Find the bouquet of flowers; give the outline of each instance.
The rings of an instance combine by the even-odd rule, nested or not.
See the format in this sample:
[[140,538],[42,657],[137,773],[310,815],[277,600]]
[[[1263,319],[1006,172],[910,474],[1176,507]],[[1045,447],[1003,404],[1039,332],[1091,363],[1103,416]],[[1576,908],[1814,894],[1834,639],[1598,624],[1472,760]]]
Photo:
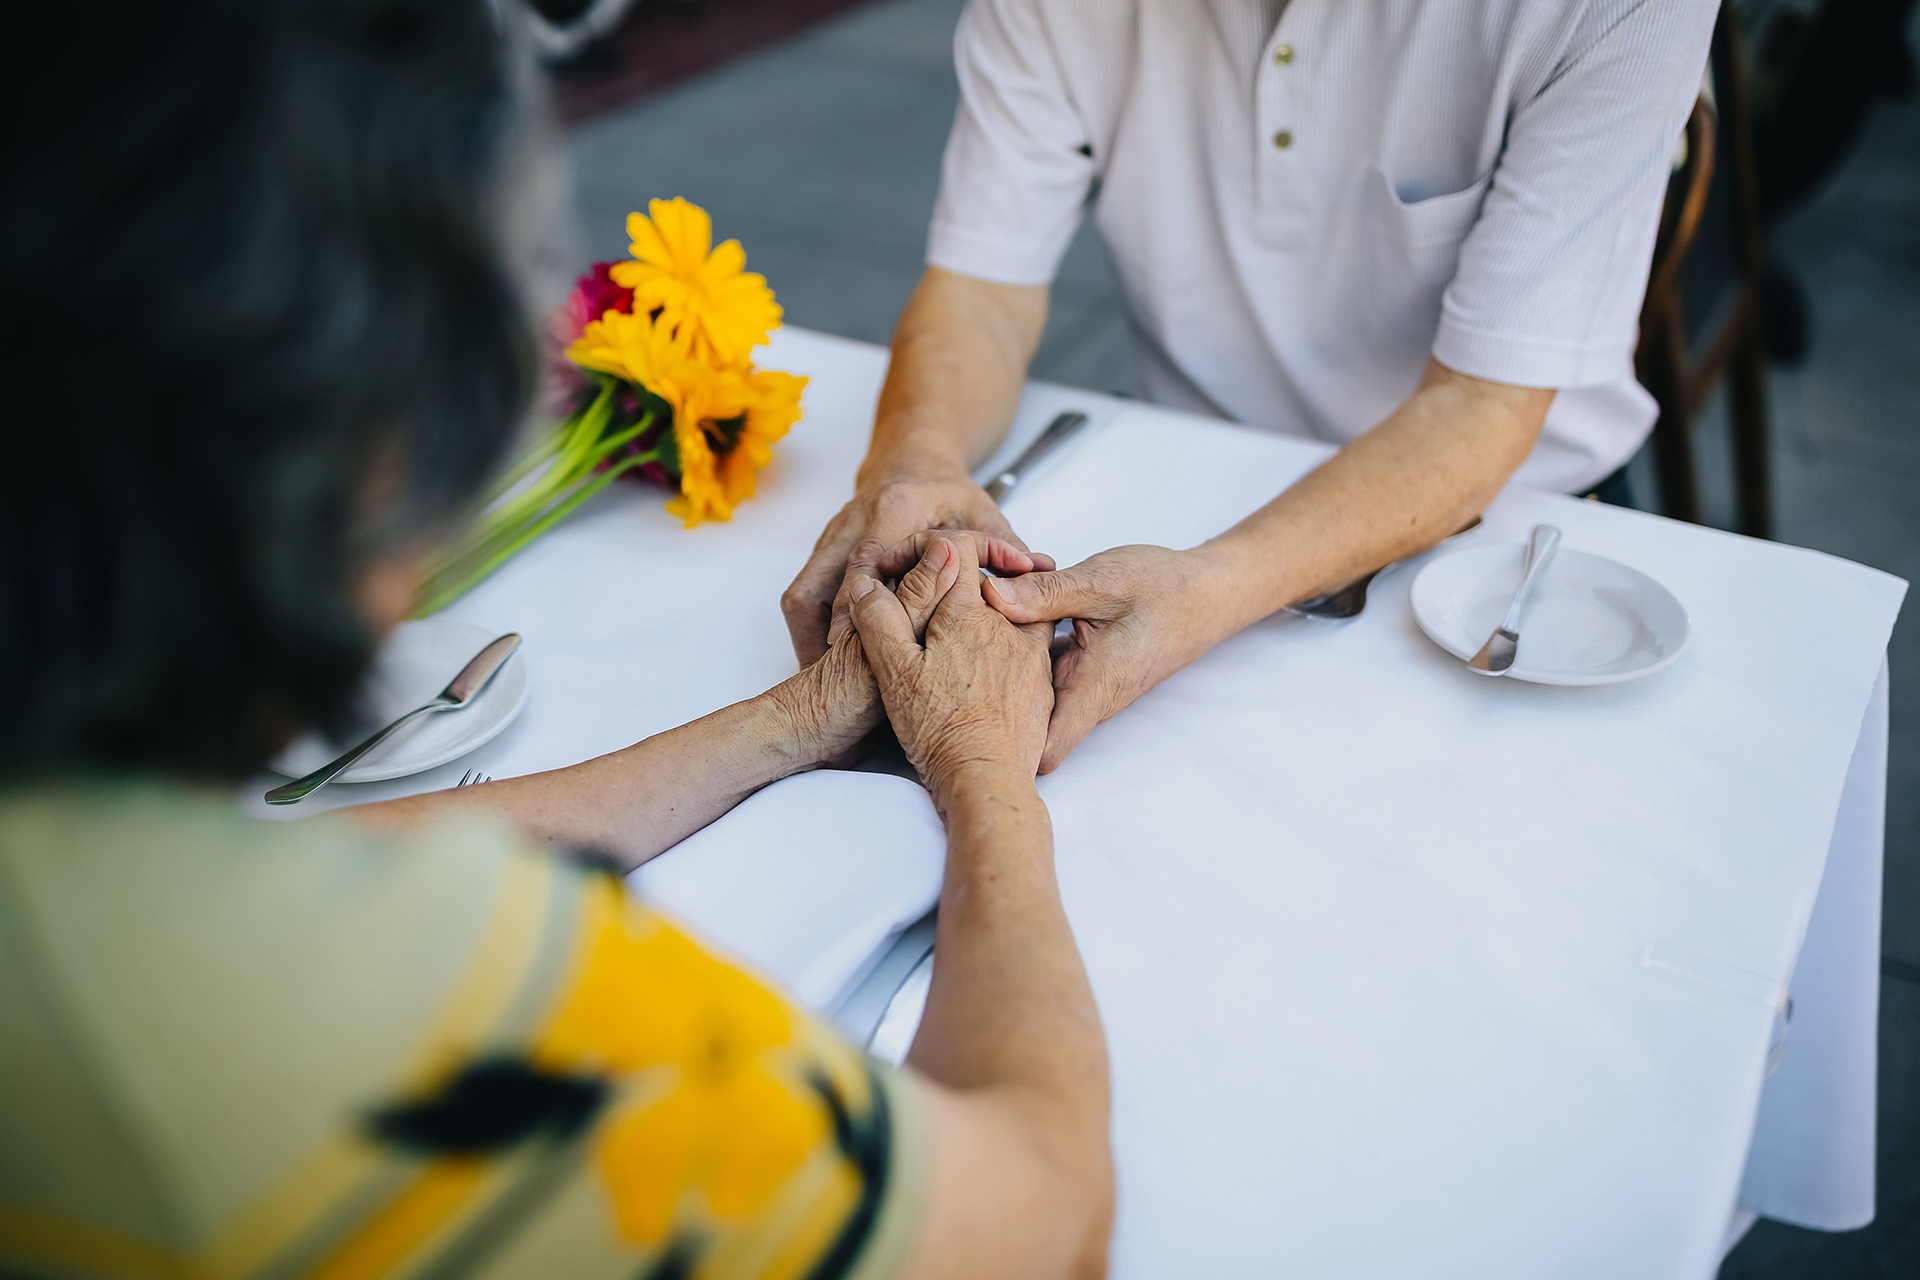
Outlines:
[[416,603],[416,617],[449,604],[615,479],[630,475],[674,493],[665,508],[691,528],[706,519],[729,520],[733,506],[754,494],[756,472],[771,460],[771,448],[800,416],[799,400],[807,378],[753,367],[751,356],[783,314],[763,276],[745,271],[745,253],[736,239],[711,247],[711,223],[706,211],[679,198],[651,201],[648,215],[629,215],[630,261],[594,264],[554,318],[555,376],[565,416],[542,433],[502,478],[472,537],[433,565]]

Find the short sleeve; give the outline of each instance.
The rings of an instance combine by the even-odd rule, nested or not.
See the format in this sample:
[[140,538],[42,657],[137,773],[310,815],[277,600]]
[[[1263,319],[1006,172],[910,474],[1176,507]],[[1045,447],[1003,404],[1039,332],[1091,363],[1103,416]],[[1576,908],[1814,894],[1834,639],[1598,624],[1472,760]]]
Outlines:
[[[909,1079],[867,1059],[783,995],[702,945],[605,876],[589,876],[559,888],[574,899],[565,966],[514,1048],[477,1055],[377,1113],[375,1131],[396,1147],[454,1169],[482,1154],[497,1173],[473,1194],[494,1190],[486,1206],[467,1209],[495,1222],[497,1244],[480,1275],[690,1275],[762,1280],[887,1276],[898,1271],[918,1220],[923,1148],[917,1100]],[[483,1152],[474,1148],[475,1127],[504,1126],[518,1109],[521,1123]],[[513,1199],[539,1178],[528,1169],[543,1169],[551,1187],[526,1207]]]
[[1033,0],[970,0],[955,34],[955,63],[961,99],[943,159],[941,188],[930,230],[927,264],[998,283],[1025,285],[1049,284],[1078,225],[1095,173],[1091,135],[1070,97],[1040,6]]
[[1432,353],[1442,364],[1471,375],[1519,385],[1562,388],[1616,381],[1629,368],[1657,225],[1676,141],[1698,92],[1716,10],[1705,1],[1608,0],[1588,7],[1545,85],[1517,109],[1478,220],[1463,245],[1458,269],[1446,293]]
[[629,895],[619,881],[522,848],[510,831],[456,821],[389,842],[341,821],[250,823],[217,797],[192,803],[128,788],[0,806],[0,918],[34,920],[32,936],[0,932],[0,1273],[82,1278],[120,1275],[461,1276],[482,1280],[609,1280],[677,1276],[714,1280],[863,1280],[897,1273],[919,1221],[927,1149],[919,1097],[911,1078],[871,1061],[779,992]]

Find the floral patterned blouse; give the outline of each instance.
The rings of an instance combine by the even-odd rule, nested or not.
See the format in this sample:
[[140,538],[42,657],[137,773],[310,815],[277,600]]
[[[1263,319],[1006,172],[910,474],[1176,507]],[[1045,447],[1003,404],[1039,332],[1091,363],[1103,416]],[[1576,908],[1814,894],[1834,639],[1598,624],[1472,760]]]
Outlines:
[[894,1275],[912,1241],[925,1177],[921,1113],[909,1079],[863,1057],[805,1011],[626,895],[621,883],[523,848],[497,827],[448,823],[397,846],[328,817],[284,825],[240,818],[226,798],[126,782],[0,796],[0,1274],[57,1277],[484,1277],[821,1279]]

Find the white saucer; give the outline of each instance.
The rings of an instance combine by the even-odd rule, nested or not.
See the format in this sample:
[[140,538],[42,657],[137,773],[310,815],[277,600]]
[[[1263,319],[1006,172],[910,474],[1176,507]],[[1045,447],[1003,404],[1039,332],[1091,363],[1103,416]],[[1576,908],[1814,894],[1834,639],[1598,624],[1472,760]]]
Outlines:
[[[316,732],[306,732],[289,744],[269,765],[276,772],[295,779],[320,768],[379,727],[432,700],[497,633],[438,617],[400,623],[380,646],[360,693],[360,706],[372,723],[349,742],[333,745]],[[403,728],[334,780],[345,783],[380,781],[414,774],[452,761],[482,745],[506,728],[523,708],[528,689],[524,650],[514,653],[481,694],[464,709],[425,716]]]
[[[1521,618],[1519,649],[1507,678],[1552,685],[1599,685],[1629,680],[1659,671],[1678,657],[1690,635],[1687,613],[1671,592],[1639,570],[1599,556],[1562,548],[1535,589]],[[1470,548],[1436,559],[1424,567],[1411,586],[1411,605],[1419,626],[1438,645],[1463,661],[1472,658],[1502,621],[1522,573],[1525,547],[1513,545]]]

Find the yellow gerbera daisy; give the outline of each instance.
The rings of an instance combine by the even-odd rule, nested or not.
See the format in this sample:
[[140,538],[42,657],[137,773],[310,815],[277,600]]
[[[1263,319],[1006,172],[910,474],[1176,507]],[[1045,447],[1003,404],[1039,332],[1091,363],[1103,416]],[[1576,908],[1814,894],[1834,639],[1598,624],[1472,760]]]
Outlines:
[[667,512],[683,519],[685,527],[692,528],[704,519],[729,520],[735,499],[730,498],[720,475],[727,453],[738,453],[738,446],[729,450],[728,431],[720,424],[730,424],[744,415],[748,407],[746,380],[735,370],[714,370],[693,360],[684,365],[688,376],[668,399],[674,406],[674,434],[680,470],[680,496],[666,503]]
[[757,471],[771,463],[771,444],[784,437],[801,414],[800,397],[809,379],[777,371],[756,371],[745,376],[746,405],[742,433],[736,446],[723,461],[721,477],[722,490],[729,507],[754,496]]
[[782,312],[762,275],[745,272],[745,251],[736,239],[711,248],[711,220],[705,211],[681,198],[650,201],[650,217],[631,213],[627,224],[634,260],[613,265],[610,275],[617,284],[634,290],[632,311],[643,314],[655,311],[683,352],[720,365],[745,366],[754,347],[766,342],[769,331],[780,324]]
[[611,311],[591,322],[566,354],[576,363],[639,384],[666,401],[673,411],[673,430],[680,476],[680,496],[669,501],[666,509],[691,528],[706,519],[729,520],[733,506],[755,493],[757,471],[771,463],[771,444],[783,437],[800,415],[800,397],[808,379],[777,371],[750,371],[730,366],[715,367],[686,354],[665,326],[665,318]]
[[672,343],[671,336],[658,328],[646,314],[635,315],[611,310],[586,325],[580,337],[567,349],[566,356],[580,366],[601,371],[640,385],[668,398],[662,387],[688,358]]

